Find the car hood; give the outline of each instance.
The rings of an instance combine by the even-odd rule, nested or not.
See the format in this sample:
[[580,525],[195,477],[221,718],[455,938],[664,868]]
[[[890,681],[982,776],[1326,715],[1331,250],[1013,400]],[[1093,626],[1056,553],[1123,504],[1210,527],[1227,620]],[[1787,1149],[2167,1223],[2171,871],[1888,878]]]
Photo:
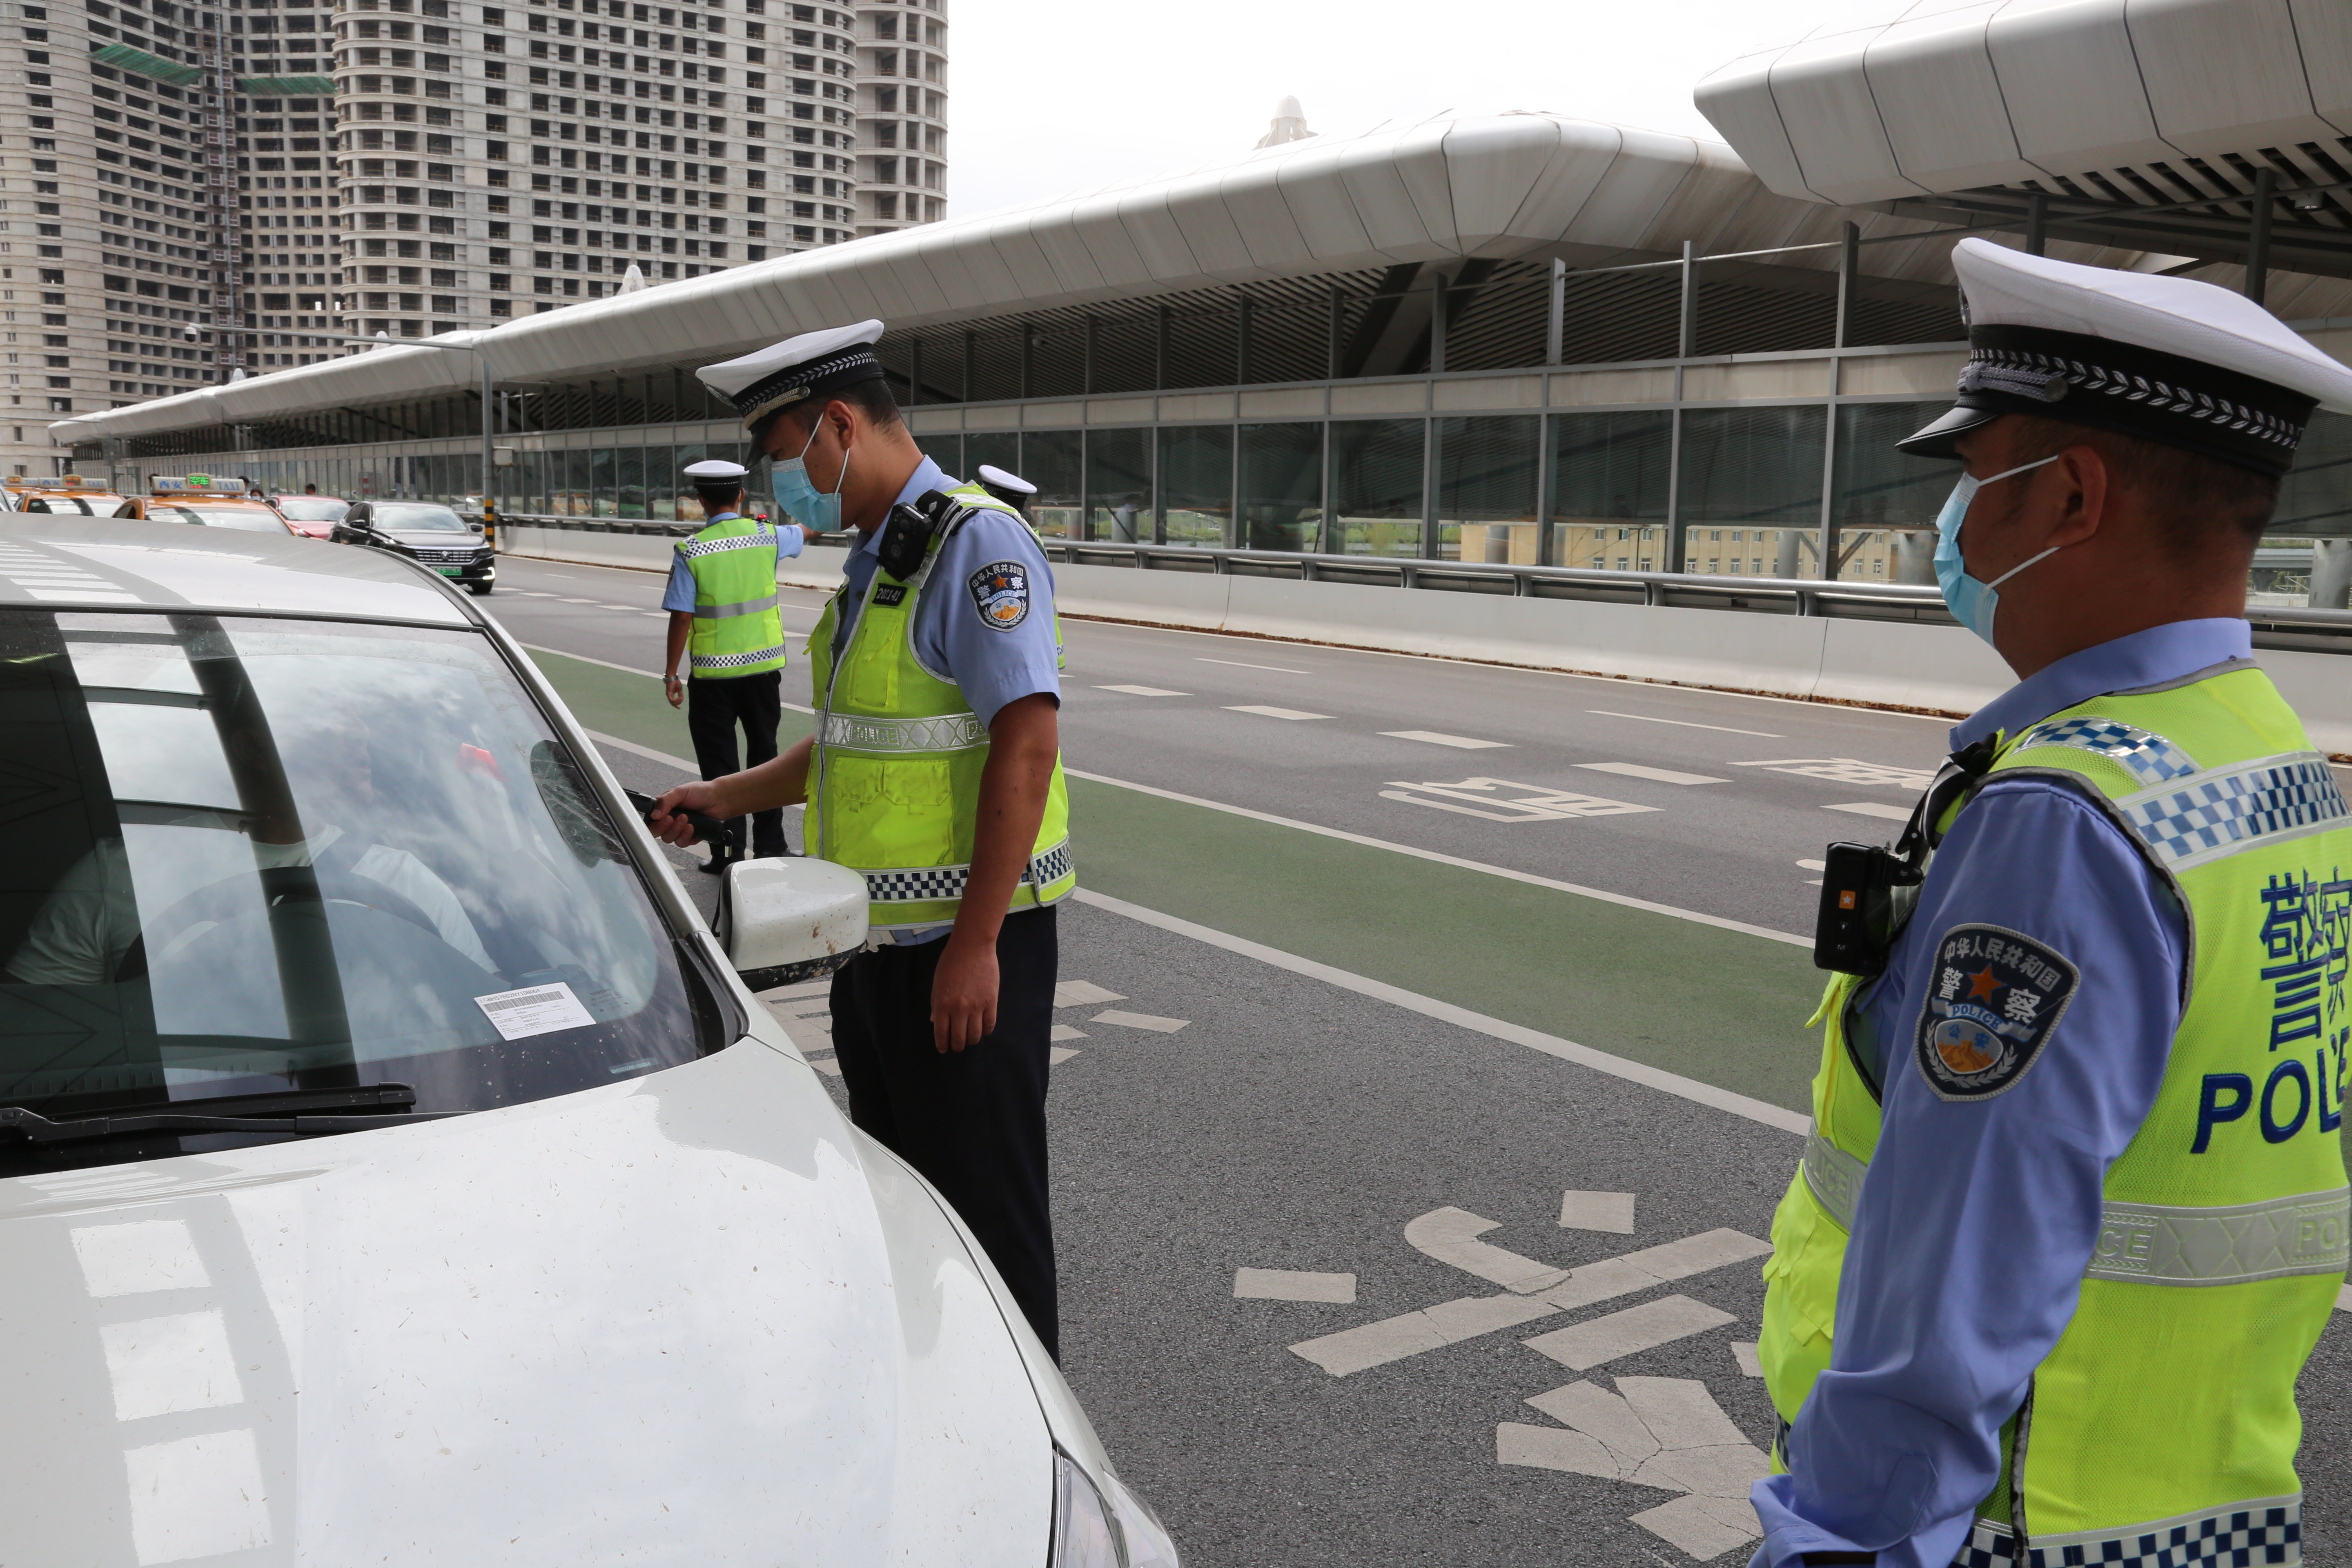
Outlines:
[[461,532],[440,530],[411,531],[386,530],[383,535],[404,547],[435,549],[469,549],[482,546],[486,543],[481,536],[467,531]]
[[425,1124],[254,1149],[0,1181],[0,1373],[17,1434],[0,1482],[10,1562],[143,1565],[232,1553],[238,1565],[482,1564],[1043,1564],[1050,1525],[1053,1436],[993,1284],[926,1186],[844,1124],[806,1065],[752,1038],[701,1061],[560,1099]]

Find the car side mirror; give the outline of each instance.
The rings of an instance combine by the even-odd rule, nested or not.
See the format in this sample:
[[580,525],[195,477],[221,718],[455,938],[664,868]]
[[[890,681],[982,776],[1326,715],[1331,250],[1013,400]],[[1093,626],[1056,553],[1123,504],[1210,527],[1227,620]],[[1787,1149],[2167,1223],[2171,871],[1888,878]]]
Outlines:
[[842,967],[864,946],[868,931],[868,890],[862,874],[828,861],[802,858],[763,858],[740,861],[729,868],[721,890],[714,932],[746,986],[756,992],[820,978]]

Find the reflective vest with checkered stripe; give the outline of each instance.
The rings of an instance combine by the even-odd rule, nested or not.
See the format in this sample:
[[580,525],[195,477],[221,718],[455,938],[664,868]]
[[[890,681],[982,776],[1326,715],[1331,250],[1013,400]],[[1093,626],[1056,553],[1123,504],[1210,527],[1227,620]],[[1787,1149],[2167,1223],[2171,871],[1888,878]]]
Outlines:
[[[813,854],[861,871],[868,884],[871,921],[877,927],[945,924],[956,919],[972,858],[981,777],[989,753],[989,734],[953,680],[925,668],[912,640],[918,609],[947,532],[934,534],[924,562],[904,584],[877,567],[836,666],[831,648],[847,584],[828,603],[808,641],[814,689],[823,695],[804,831]],[[1015,910],[1055,902],[1076,887],[1069,837],[1066,785],[1057,752],[1043,819],[1027,865],[1009,904]],[[964,506],[1012,511],[974,487],[949,491]],[[903,596],[883,592],[902,585]]]
[[788,657],[776,594],[777,545],[775,533],[764,523],[736,515],[712,522],[677,546],[695,582],[695,605],[688,648],[690,671],[697,679],[735,678],[782,668]]
[[[2352,841],[2343,797],[2295,716],[2260,668],[2237,661],[2167,688],[2099,697],[2000,740],[1991,775],[2037,773],[2066,781],[2102,805],[2145,854],[2187,912],[2190,958],[2186,1002],[2156,1103],[2104,1184],[2102,1230],[2071,1322],[2034,1375],[2025,1405],[2003,1429],[2003,1471],[1959,1560],[2042,1564],[2159,1561],[2141,1549],[2241,1531],[2255,1544],[2251,1562],[2300,1562],[2297,1376],[2336,1304],[2347,1264],[2347,1181],[2339,1132],[2352,1016],[2345,1002],[2346,939],[2352,927]],[[1854,1201],[1881,1130],[1879,1093],[1846,1040],[1847,1006],[1863,982],[1838,975],[1813,1020],[1827,1023],[1823,1054],[1812,1088],[1814,1131],[1774,1219],[1759,1356],[1780,1417],[1792,1421],[1830,1355],[1834,1311]],[[1908,1022],[1882,1045],[1885,1073],[1916,1071]]]

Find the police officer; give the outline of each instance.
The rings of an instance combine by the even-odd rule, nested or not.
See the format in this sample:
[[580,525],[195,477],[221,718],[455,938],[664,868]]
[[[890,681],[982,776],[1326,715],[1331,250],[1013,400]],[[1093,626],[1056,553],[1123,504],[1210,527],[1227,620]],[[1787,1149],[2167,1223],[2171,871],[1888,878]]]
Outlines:
[[[844,581],[810,638],[818,732],[770,763],[663,795],[661,813],[685,806],[729,816],[805,800],[808,851],[866,874],[875,943],[837,973],[831,993],[833,1036],[854,1122],[908,1160],[950,1201],[982,1245],[1046,1349],[1058,1353],[1055,1270],[1046,1186],[1045,1092],[1057,958],[1055,904],[1076,887],[1057,732],[1059,690],[1051,573],[1034,537],[1015,512],[975,485],[960,485],[920,451],[900,419],[871,346],[884,328],[874,321],[793,339],[698,374],[733,403],[773,467],[777,500],[811,529],[856,531]],[[682,821],[657,813],[655,829],[675,842],[687,836]]]
[[[745,466],[730,460],[704,459],[684,468],[709,521],[694,536],[678,543],[662,606],[670,613],[665,670],[665,691],[673,708],[685,701],[698,765],[706,780],[736,772],[738,765],[737,727],[742,728],[741,761],[754,767],[775,757],[781,710],[781,672],[788,658],[776,593],[779,560],[800,554],[804,536],[797,524],[777,528],[743,516]],[[772,858],[787,853],[780,807],[751,815],[750,855]],[[729,819],[726,843],[713,846],[701,869],[716,875],[746,855],[746,823],[739,816]],[[682,654],[688,659],[692,679],[682,680],[677,671]]]
[[[2251,557],[2314,406],[2352,410],[2352,375],[2250,301],[2204,283],[2069,265],[1967,238],[1955,250],[1971,340],[1957,406],[1899,446],[1966,467],[1939,521],[1938,576],[1954,616],[1994,646],[2021,683],[1950,732],[1955,753],[1902,847],[1926,877],[1875,979],[1843,973],[1830,986],[1813,1132],[1775,1220],[1760,1356],[1782,1426],[1776,1474],[1753,1489],[1767,1536],[1757,1563],[2010,1564],[2301,1562],[2295,1379],[2334,1307],[2346,1268],[2347,1181],[2339,1136],[2351,1019],[2342,992],[2352,916],[2352,820],[2326,763],[2253,657],[2243,604]],[[1908,874],[1882,857],[1880,888]]]
[[976,470],[977,482],[986,492],[1010,507],[1026,521],[1029,508],[1036,492],[1036,487],[1021,477],[992,465],[981,464]]

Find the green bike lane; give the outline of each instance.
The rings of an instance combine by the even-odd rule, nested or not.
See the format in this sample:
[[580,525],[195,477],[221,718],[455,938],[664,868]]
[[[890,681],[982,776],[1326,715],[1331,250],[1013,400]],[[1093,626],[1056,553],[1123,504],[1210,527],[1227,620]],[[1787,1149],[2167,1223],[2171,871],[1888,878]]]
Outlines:
[[[1081,886],[1168,915],[1793,1110],[1805,1109],[1819,1043],[1805,1029],[1823,980],[1802,947],[1083,778],[1068,781]],[[684,713],[667,707],[653,677],[536,649],[530,655],[587,729],[680,757],[692,754]],[[787,710],[779,735],[784,745],[810,732],[809,717]]]

